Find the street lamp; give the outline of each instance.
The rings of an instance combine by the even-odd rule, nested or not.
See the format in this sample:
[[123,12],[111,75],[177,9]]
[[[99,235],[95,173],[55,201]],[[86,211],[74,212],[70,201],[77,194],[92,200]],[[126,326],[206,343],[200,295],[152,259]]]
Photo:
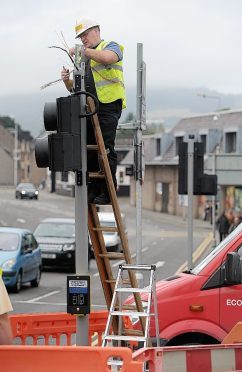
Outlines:
[[18,126],[16,122],[15,123],[14,140],[14,186],[16,187],[18,183]]
[[[215,247],[216,245],[216,200],[216,195],[212,195],[212,216],[211,214],[212,221],[213,241],[212,246]],[[197,93],[197,96],[199,96],[203,98],[214,99],[218,100],[217,101],[217,109],[218,115],[215,114],[213,120],[218,120],[219,118],[219,113],[221,106],[221,96],[217,95],[208,95],[204,93]],[[218,153],[218,149],[216,146],[216,148],[213,155],[213,173],[216,174],[216,154]]]
[[210,95],[203,93],[199,92],[198,94],[197,92],[197,96],[199,96],[203,98],[213,99],[217,100],[217,111],[219,112],[221,108],[221,96],[219,95]]

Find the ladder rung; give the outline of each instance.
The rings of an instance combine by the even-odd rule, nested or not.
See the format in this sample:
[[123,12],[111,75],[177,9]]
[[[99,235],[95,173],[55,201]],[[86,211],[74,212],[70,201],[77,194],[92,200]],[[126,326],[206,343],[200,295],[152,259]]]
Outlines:
[[98,226],[100,227],[95,227],[94,226],[93,231],[97,231],[112,232],[118,232],[118,228],[113,226],[114,227],[108,226],[110,227],[106,226]]
[[120,341],[118,340],[123,341],[121,340],[126,341],[142,341],[144,342],[148,339],[146,337],[134,336],[114,335],[107,335],[109,336],[104,336],[104,340],[115,340]]
[[87,145],[87,150],[99,150],[98,146],[96,145]]
[[117,288],[116,291],[119,292],[124,292],[139,293],[151,293],[151,288],[149,287],[145,287],[147,288]]
[[[111,260],[120,259],[118,260],[123,259],[124,259],[124,255],[123,253],[115,252],[107,252],[109,253],[99,254],[99,257],[104,258],[109,258]],[[116,283],[116,280],[115,281]]]
[[127,264],[124,264],[120,265],[123,270],[146,270],[148,271],[155,270],[156,266],[154,265],[137,265]]
[[129,311],[123,312],[125,311],[110,311],[110,314],[114,316],[128,316],[143,317],[147,317],[151,315],[149,314],[148,314],[145,312],[140,312],[136,311],[136,312]]
[[115,284],[116,283],[116,279],[106,279],[105,281],[106,283]]
[[[126,304],[128,305],[122,305],[122,310],[135,310],[133,311],[137,310],[137,306],[135,305],[130,305]],[[119,309],[118,306],[117,309]]]
[[89,179],[90,178],[105,178],[105,177],[104,173],[98,172],[88,172]]
[[143,332],[141,330],[133,329],[126,329],[128,328],[122,330],[122,334],[126,336],[140,336],[140,337],[144,336]]

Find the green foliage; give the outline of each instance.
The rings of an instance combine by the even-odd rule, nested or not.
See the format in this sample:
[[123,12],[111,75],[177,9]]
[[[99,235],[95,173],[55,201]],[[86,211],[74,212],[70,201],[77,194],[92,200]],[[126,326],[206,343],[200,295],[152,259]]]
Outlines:
[[[146,124],[146,128],[147,129],[143,130],[143,135],[150,135],[163,132],[164,129],[162,124],[160,123],[159,123],[151,122]],[[119,129],[117,133],[117,138],[133,138],[134,134],[134,130],[132,129]],[[127,123],[134,123],[135,121],[135,116],[133,113],[129,112],[122,123],[122,124]]]
[[[0,124],[4,126],[6,128],[13,128],[14,130],[15,126],[15,120],[12,118],[8,116],[0,116]],[[19,128],[19,124],[17,124],[18,126]]]

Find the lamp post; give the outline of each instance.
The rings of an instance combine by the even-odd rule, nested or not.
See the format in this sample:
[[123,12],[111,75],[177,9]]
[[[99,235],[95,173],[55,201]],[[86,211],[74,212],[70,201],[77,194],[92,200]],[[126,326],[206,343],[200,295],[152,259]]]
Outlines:
[[14,186],[16,187],[18,183],[18,128],[17,123],[15,123],[14,140]]
[[203,93],[197,93],[197,96],[199,96],[203,98],[213,99],[217,100],[217,110],[219,113],[219,111],[221,107],[221,96],[217,95],[210,95]]
[[[212,225],[213,239],[212,246],[215,247],[216,245],[216,195],[212,195],[212,211],[211,215],[212,221]],[[219,116],[219,112],[221,107],[221,96],[217,95],[208,95],[204,93],[197,93],[197,96],[199,96],[203,98],[213,99],[217,100],[217,109],[218,115],[215,114],[213,120],[218,120]],[[213,173],[216,174],[216,155],[218,151],[218,150],[217,146],[216,148],[213,155]]]

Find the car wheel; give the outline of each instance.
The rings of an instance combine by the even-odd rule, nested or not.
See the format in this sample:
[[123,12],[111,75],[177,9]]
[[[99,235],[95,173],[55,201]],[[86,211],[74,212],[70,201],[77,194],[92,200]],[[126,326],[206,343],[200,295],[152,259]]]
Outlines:
[[38,287],[40,282],[41,275],[41,271],[40,266],[37,271],[36,278],[30,282],[32,287]]
[[15,293],[19,293],[21,289],[22,281],[22,275],[20,271],[17,276],[15,286],[14,284],[13,290]]

